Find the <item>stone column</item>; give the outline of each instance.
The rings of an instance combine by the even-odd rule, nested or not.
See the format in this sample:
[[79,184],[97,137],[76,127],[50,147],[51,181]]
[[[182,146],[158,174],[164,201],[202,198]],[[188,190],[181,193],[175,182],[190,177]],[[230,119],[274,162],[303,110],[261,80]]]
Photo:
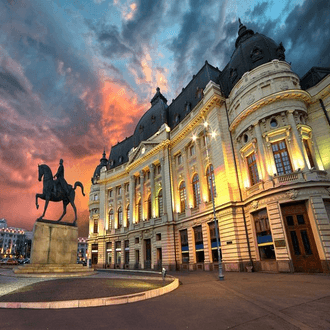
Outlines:
[[125,263],[125,240],[121,240],[121,261],[120,268],[122,268],[123,270]]
[[141,217],[142,217],[141,221],[143,221],[145,220],[144,199],[145,201],[144,194],[144,172],[142,169],[140,172],[140,185],[141,201],[141,206],[142,212]]
[[134,217],[135,201],[135,177],[133,174],[131,177],[130,175],[129,190],[129,199],[130,207],[129,211],[130,217],[130,221],[129,225],[130,229],[132,229],[134,221]]
[[151,198],[151,202],[152,218],[154,218],[156,217],[155,194],[155,183],[154,178],[155,166],[156,165],[152,164],[149,166],[150,172],[150,180]]
[[271,178],[267,170],[266,163],[265,164],[266,159],[264,146],[263,139],[261,133],[259,122],[256,122],[254,125],[257,140],[258,150],[257,155],[260,166],[261,166],[263,177],[264,180],[267,181],[271,180]]
[[197,167],[197,172],[199,177],[200,195],[200,208],[203,209],[205,208],[205,198],[208,199],[208,186],[206,176],[204,172],[203,164],[204,156],[202,155],[201,146],[201,139],[200,139],[195,143],[197,151],[196,149],[196,151],[197,163],[196,161]]
[[182,152],[182,159],[184,166],[184,176],[186,188],[186,216],[188,216],[188,218],[191,214],[190,204],[192,204],[193,195],[191,181],[189,170],[188,157],[188,149],[186,146]]
[[161,173],[162,187],[163,205],[163,213],[164,215],[167,214],[167,205],[166,186],[165,169],[165,161],[164,157],[160,159],[161,169]]
[[[292,110],[288,111],[287,110],[289,125],[290,123],[291,127],[293,134],[294,145],[297,149],[298,148],[300,154],[303,161],[303,166],[302,170],[307,170],[308,168],[307,161],[306,161],[304,149],[300,135],[297,128],[295,120],[293,114],[294,111]],[[294,152],[294,147],[293,150]],[[296,170],[298,169],[293,169]]]
[[196,261],[195,245],[194,230],[191,226],[190,228],[187,228],[188,239],[189,255],[189,270],[194,270]]
[[127,222],[126,215],[126,208],[127,202],[126,204],[125,189],[125,184],[122,184],[121,186],[122,206],[121,204],[122,208],[122,228],[126,226],[126,220]]

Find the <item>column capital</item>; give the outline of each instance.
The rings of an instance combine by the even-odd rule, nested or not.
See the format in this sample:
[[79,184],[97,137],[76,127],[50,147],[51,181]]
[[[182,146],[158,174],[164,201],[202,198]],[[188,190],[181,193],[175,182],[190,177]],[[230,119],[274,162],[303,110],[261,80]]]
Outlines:
[[155,169],[155,165],[153,163],[148,166],[150,170],[154,170]]
[[145,172],[144,170],[141,170],[139,171],[140,177],[143,177]]

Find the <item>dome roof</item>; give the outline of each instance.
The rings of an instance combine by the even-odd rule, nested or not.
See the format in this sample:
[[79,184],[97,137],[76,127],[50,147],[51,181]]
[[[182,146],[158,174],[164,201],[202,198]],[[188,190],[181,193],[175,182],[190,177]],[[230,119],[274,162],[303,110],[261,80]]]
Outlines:
[[92,180],[93,185],[94,183],[94,179],[96,179],[100,176],[100,172],[103,167],[108,165],[108,161],[106,157],[105,151],[104,150],[101,160],[100,158],[100,163],[96,168],[93,175]]
[[162,125],[162,124],[167,123],[168,112],[167,100],[160,92],[160,88],[157,86],[156,93],[150,102],[152,106],[141,118],[138,123],[135,129],[133,136],[133,141],[134,147],[137,147],[141,141],[144,141],[157,132]]
[[228,63],[221,76],[222,86],[227,96],[238,81],[245,73],[261,65],[276,59],[284,61],[285,59],[285,50],[281,42],[279,45],[270,38],[264,35],[257,33],[250,29],[248,29],[239,21],[239,27],[238,36],[235,45],[235,49],[232,55],[230,62]]

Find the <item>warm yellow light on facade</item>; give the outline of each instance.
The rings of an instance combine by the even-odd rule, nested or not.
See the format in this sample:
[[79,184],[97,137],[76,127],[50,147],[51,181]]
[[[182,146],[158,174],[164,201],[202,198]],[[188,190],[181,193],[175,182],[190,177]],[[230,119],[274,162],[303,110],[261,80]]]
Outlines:
[[195,135],[193,135],[192,138],[193,141],[195,142],[197,138],[197,136]]

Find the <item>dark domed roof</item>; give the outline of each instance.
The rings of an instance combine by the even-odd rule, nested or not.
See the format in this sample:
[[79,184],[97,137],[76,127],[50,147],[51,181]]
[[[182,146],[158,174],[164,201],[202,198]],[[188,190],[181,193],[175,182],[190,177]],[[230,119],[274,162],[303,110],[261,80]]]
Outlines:
[[100,159],[100,163],[96,168],[93,175],[92,180],[93,185],[94,183],[94,179],[98,178],[100,176],[100,172],[103,167],[108,165],[108,161],[106,157],[105,151],[104,151],[102,156],[104,156]]
[[146,140],[158,131],[163,124],[168,122],[167,100],[160,92],[159,86],[158,88],[157,86],[156,93],[150,102],[152,106],[141,118],[136,127],[133,135],[133,139],[134,147],[137,147],[141,142]]
[[240,24],[237,39],[235,43],[236,48],[233,53],[230,61],[221,74],[221,84],[226,96],[228,96],[233,87],[244,74],[245,73],[261,65],[276,59],[285,61],[285,50],[281,42],[279,45],[270,38],[262,34],[256,33],[250,29],[248,29],[239,21]]

